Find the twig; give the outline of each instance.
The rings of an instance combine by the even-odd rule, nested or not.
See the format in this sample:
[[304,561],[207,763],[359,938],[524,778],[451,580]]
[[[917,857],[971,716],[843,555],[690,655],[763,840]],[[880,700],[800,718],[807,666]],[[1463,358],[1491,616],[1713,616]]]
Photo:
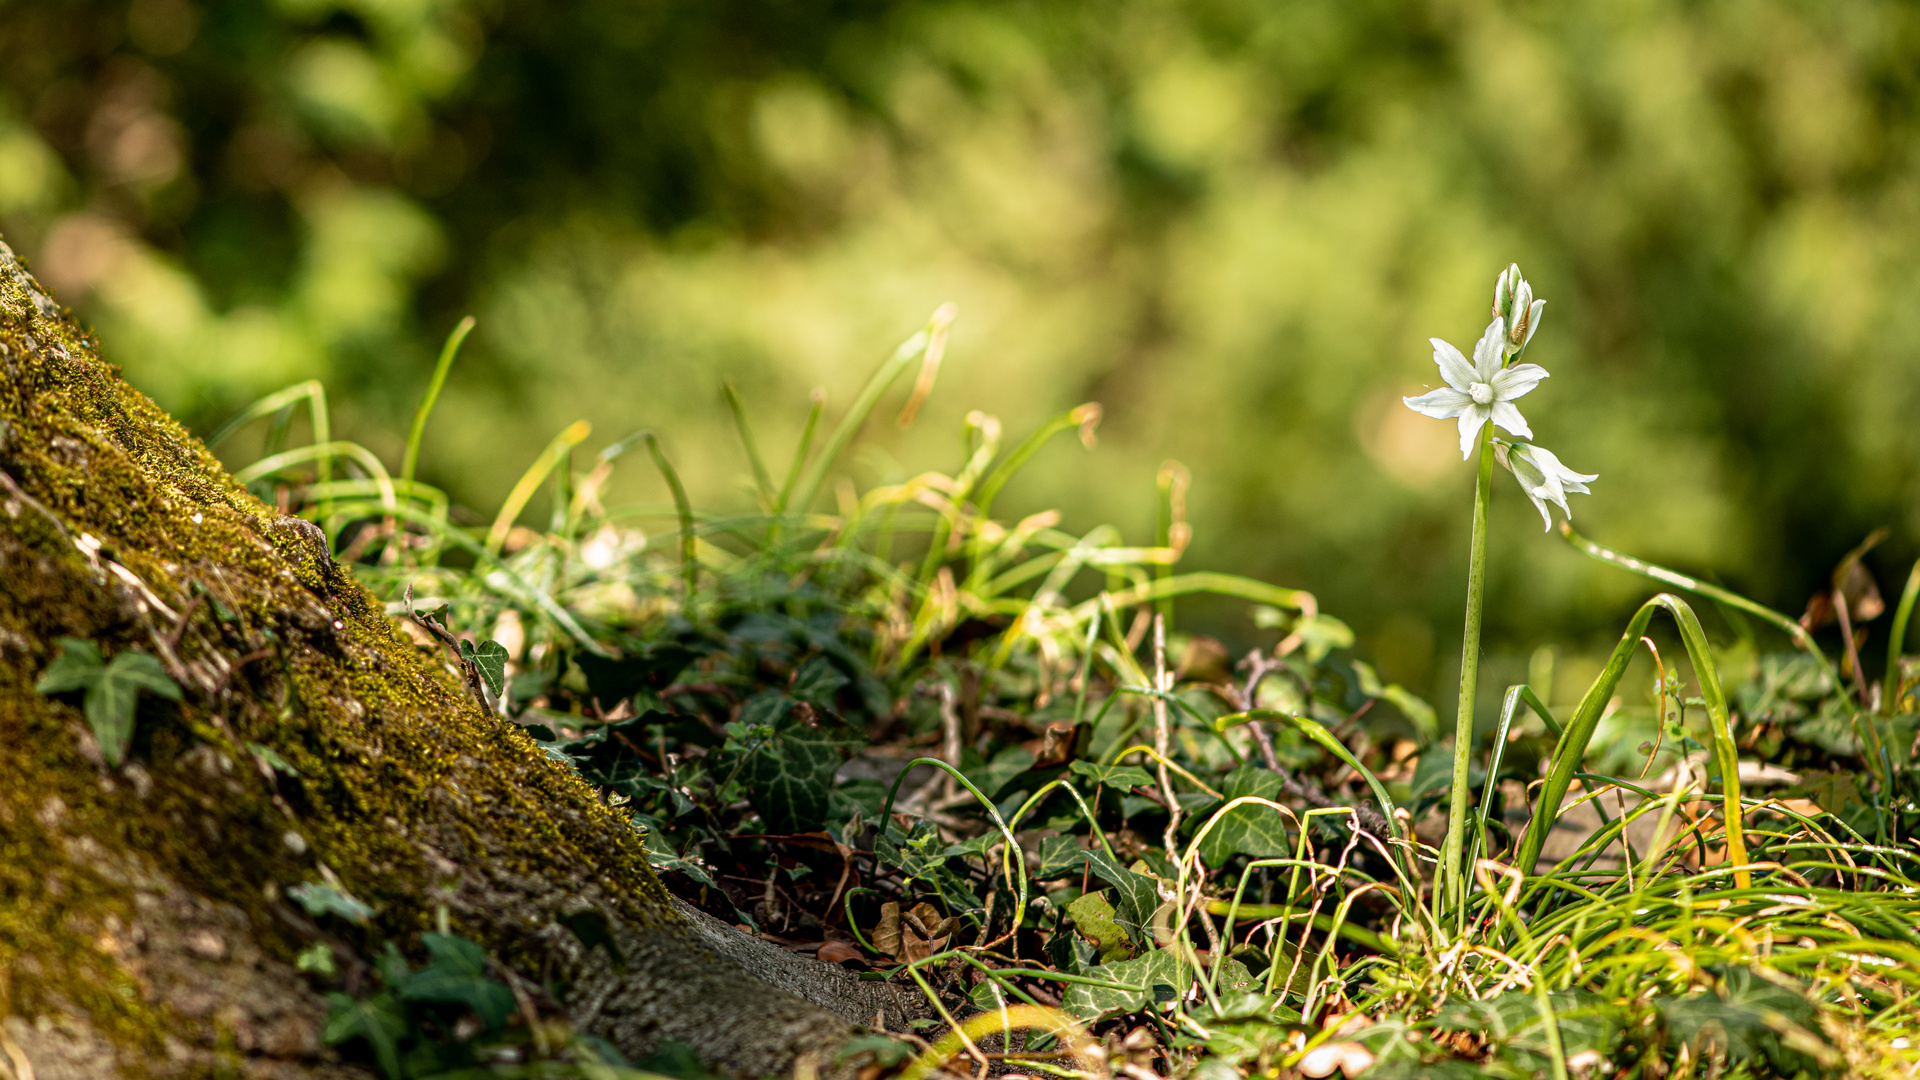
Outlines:
[[1166,850],[1170,853],[1178,851],[1178,829],[1181,819],[1180,805],[1172,786],[1167,762],[1171,751],[1169,722],[1164,694],[1170,693],[1172,684],[1165,664],[1165,621],[1163,616],[1156,613],[1153,623],[1155,672],[1154,685],[1157,692],[1153,700],[1157,777],[1161,792],[1166,801],[1169,817],[1164,836]]
[[483,711],[491,714],[493,710],[487,696],[477,665],[464,654],[460,647],[462,641],[431,615],[424,615],[414,609],[411,596],[411,582],[404,591],[403,602],[411,620],[428,631],[450,648],[463,673],[467,686],[480,704]]

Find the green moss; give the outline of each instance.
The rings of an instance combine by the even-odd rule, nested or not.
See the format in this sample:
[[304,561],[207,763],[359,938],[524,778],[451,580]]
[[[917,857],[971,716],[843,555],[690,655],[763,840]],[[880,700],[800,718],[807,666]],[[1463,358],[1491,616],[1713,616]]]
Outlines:
[[[483,713],[438,663],[395,632],[384,612],[306,536],[232,482],[209,452],[99,360],[95,344],[66,318],[52,318],[2,244],[0,251],[0,465],[15,490],[0,490],[0,785],[0,971],[10,972],[0,1014],[82,1013],[131,1060],[156,1059],[168,1034],[188,1029],[123,960],[124,937],[139,921],[140,874],[156,873],[194,894],[238,906],[267,954],[289,961],[302,943],[275,910],[279,888],[318,878],[320,860],[378,912],[375,934],[404,938],[432,923],[438,888],[471,869],[422,850],[454,836],[493,871],[565,882],[585,868],[640,927],[671,919],[666,898],[631,830],[572,773],[548,759],[516,728]],[[159,654],[188,693],[182,706],[143,703],[128,771],[109,772],[89,753],[77,708],[31,690],[63,634],[98,641],[108,654],[136,646]],[[269,746],[299,770],[299,779],[275,778],[255,767],[247,742]],[[195,588],[238,617],[225,624]]]

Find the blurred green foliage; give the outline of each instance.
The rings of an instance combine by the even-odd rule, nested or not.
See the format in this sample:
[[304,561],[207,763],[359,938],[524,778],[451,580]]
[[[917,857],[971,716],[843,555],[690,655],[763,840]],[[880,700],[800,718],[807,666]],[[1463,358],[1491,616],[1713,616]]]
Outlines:
[[[1497,270],[1516,259],[1550,303],[1530,358],[1554,372],[1526,413],[1566,462],[1602,478],[1575,508],[1589,536],[1669,564],[1703,571],[1795,612],[1839,556],[1876,524],[1897,532],[1869,561],[1890,586],[1920,527],[1920,11],[1890,2],[1584,0],[1556,5],[1458,0],[1100,0],[1066,5],[944,0],[668,4],[605,0],[0,0],[0,230],[99,331],[132,380],[204,432],[252,397],[308,377],[327,381],[341,432],[394,460],[440,339],[463,313],[481,320],[428,432],[421,475],[475,506],[493,506],[558,429],[584,416],[599,443],[658,426],[702,502],[751,501],[718,382],[736,379],[766,446],[791,446],[815,384],[843,407],[876,359],[947,299],[960,307],[941,387],[912,431],[884,430],[857,466],[868,483],[956,465],[961,416],[984,408],[1016,436],[1078,401],[1106,406],[1097,453],[1052,448],[995,509],[1050,506],[1151,539],[1158,464],[1175,457],[1191,469],[1189,568],[1225,568],[1311,589],[1356,627],[1386,676],[1422,689],[1446,683],[1455,646],[1471,477],[1447,426],[1412,415],[1396,399],[1434,381],[1427,336],[1471,347]],[[1585,560],[1534,530],[1532,510],[1505,479],[1497,490],[1488,634],[1494,651],[1609,635],[1648,586]],[[1250,630],[1225,606],[1182,615],[1230,636]],[[640,469],[614,497],[663,500]]]

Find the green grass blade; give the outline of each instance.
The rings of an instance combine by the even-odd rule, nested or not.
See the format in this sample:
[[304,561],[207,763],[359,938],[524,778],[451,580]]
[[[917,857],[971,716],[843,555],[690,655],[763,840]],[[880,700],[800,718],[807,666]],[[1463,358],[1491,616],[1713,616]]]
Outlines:
[[1515,863],[1525,873],[1532,873],[1547,834],[1557,818],[1560,804],[1577,772],[1605,709],[1655,611],[1666,609],[1678,624],[1709,714],[1715,755],[1722,773],[1723,801],[1727,817],[1728,856],[1740,888],[1749,885],[1739,794],[1737,752],[1731,737],[1727,705],[1707,639],[1692,608],[1679,598],[1663,592],[1645,603],[1634,615],[1602,671],[1566,725],[1556,749]]
[[[304,400],[312,400],[317,393],[324,402],[324,387],[316,380],[309,380],[283,389],[257,400],[222,424],[204,443],[209,450],[216,449],[241,428],[252,421]],[[315,413],[315,442],[330,441],[327,430],[326,410],[323,404]]]
[[[246,484],[290,466],[307,461],[315,461],[324,475],[330,475],[331,469],[326,467],[334,457],[347,457],[367,470],[376,486],[384,508],[390,513],[396,505],[395,486],[384,466],[372,452],[352,442],[341,441],[319,443],[282,452],[259,460],[235,473],[235,479]],[[331,480],[321,479],[314,486],[323,493],[331,490]]]
[[722,383],[724,395],[735,424],[736,429],[753,472],[758,499],[762,509],[770,511],[774,508],[776,496],[771,477],[754,438],[743,403],[733,382],[728,379]]
[[[1305,591],[1276,586],[1250,578],[1212,571],[1201,571],[1152,581],[1104,595],[1116,610],[1173,596],[1197,592],[1205,592],[1244,599],[1313,614],[1317,613],[1317,603],[1313,595]],[[1101,599],[1095,598],[1084,602],[1072,609],[1070,617],[1076,622],[1093,616],[1100,609]]]
[[876,371],[832,433],[819,458],[807,473],[789,507],[803,511],[811,506],[828,473],[870,415],[885,392],[910,365],[927,351],[937,334],[944,334],[953,317],[952,305],[942,305],[925,327],[904,341]]
[[809,413],[774,506],[774,513],[782,515],[790,504],[792,494],[811,451],[812,443],[825,407],[825,390],[816,388],[811,395]]
[[1810,633],[1791,617],[1723,588],[1603,547],[1574,531],[1567,521],[1560,524],[1560,532],[1572,546],[1596,560],[1636,573],[1667,585],[1711,599],[1764,620],[1784,632],[1802,649],[1814,658],[1836,686],[1841,685],[1837,674],[1813,640]]
[[1881,707],[1882,714],[1891,715],[1896,705],[1895,699],[1900,689],[1899,660],[1907,635],[1909,620],[1920,592],[1920,561],[1916,561],[1911,571],[1895,613],[1888,644],[1888,653]]
[[520,513],[549,472],[578,444],[591,433],[591,424],[581,419],[568,426],[553,439],[515,485],[502,505],[488,533],[485,550],[497,556],[504,546],[508,534]]
[[[331,444],[330,417],[324,386],[317,380],[307,380],[261,398],[222,425],[205,443],[209,450],[216,448],[235,432],[254,419],[274,413],[306,400],[309,406],[314,444]],[[331,480],[332,455],[316,456],[318,482],[325,483]],[[318,515],[323,522],[332,517],[332,506],[323,500],[318,507]]]
[[450,333],[443,346],[427,389],[413,417],[404,454],[401,475],[403,482],[409,482],[414,478],[421,443],[427,423],[450,371],[453,362],[462,344],[477,324],[474,316],[468,315],[461,320]]
[[649,431],[642,436],[657,467],[668,484],[673,497],[680,524],[682,553],[682,567],[685,595],[685,609],[690,615],[697,587],[698,568],[697,555],[697,539],[692,507],[682,483],[655,436]]
[[1523,694],[1531,693],[1525,684],[1510,687],[1505,694],[1490,754],[1478,807],[1475,838],[1464,865],[1474,866],[1486,848],[1486,829],[1491,806],[1491,795],[1496,785],[1500,767],[1513,720],[1522,702]]

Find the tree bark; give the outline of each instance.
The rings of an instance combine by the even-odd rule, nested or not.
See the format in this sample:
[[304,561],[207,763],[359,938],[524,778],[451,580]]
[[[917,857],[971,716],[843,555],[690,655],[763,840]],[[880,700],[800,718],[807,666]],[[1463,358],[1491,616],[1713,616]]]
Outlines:
[[[316,528],[254,500],[195,438],[119,378],[99,349],[0,242],[0,835],[0,1078],[55,1080],[128,1076],[365,1077],[319,1042],[327,1004],[292,961],[321,931],[286,897],[289,886],[330,881],[374,907],[370,926],[327,929],[364,953],[388,939],[408,948],[441,917],[519,972],[556,987],[572,1024],[635,1057],[670,1039],[689,1044],[709,1067],[745,1077],[789,1073],[803,1056],[832,1076],[838,1045],[881,1010],[896,1023],[919,1011],[899,990],[790,953],[676,905],[651,871],[638,835],[575,774],[463,692],[444,660],[418,651],[329,553]],[[43,696],[33,688],[67,636],[95,643],[108,658],[131,648],[153,654],[186,693],[178,705],[144,694],[126,764],[110,768],[73,695]],[[604,919],[619,954],[584,944],[564,920],[590,911]],[[296,773],[274,769],[269,749]]]

